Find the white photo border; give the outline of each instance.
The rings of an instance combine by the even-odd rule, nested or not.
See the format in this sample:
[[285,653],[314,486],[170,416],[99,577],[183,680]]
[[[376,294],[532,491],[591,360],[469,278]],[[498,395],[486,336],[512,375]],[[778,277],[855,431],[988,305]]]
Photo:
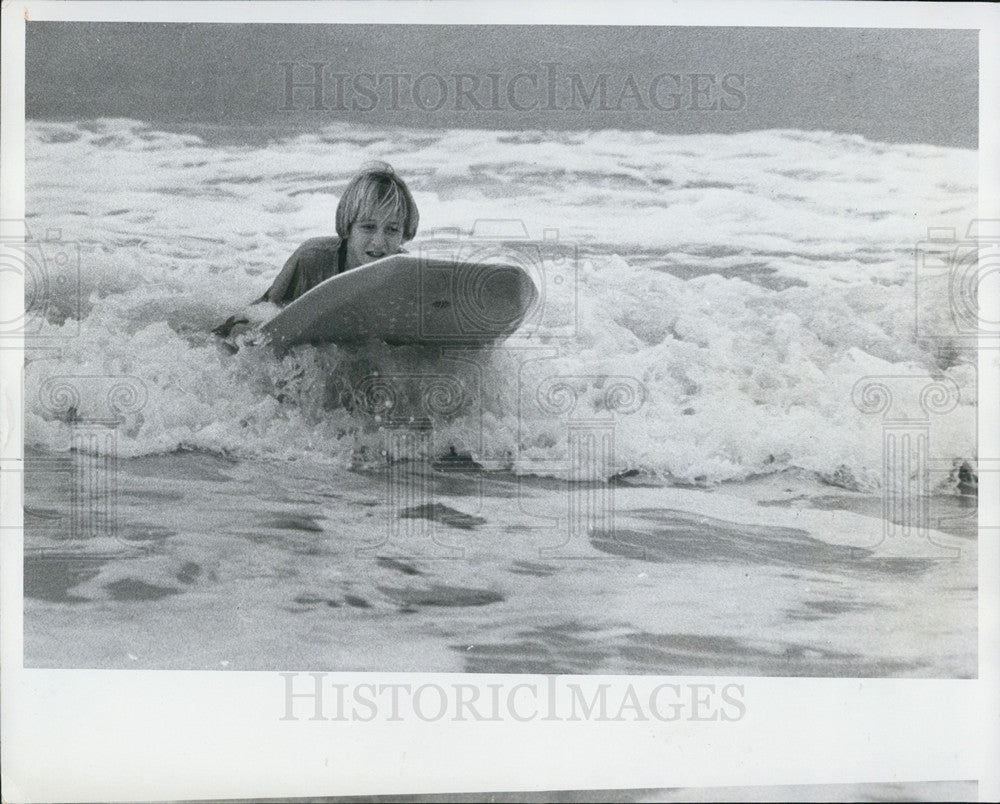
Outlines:
[[[479,723],[380,717],[368,723],[299,720],[283,723],[285,679],[275,672],[191,672],[27,670],[22,667],[23,545],[19,535],[23,486],[22,355],[17,349],[0,350],[2,399],[1,533],[3,783],[7,801],[105,801],[642,788],[977,780],[982,801],[1000,799],[1000,689],[1000,581],[1000,431],[995,403],[1000,382],[1000,350],[980,349],[980,439],[981,474],[979,564],[979,675],[973,680],[585,677],[583,683],[654,687],[657,683],[741,685],[745,715],[733,722],[541,722]],[[2,137],[3,219],[24,217],[24,20],[317,23],[382,22],[434,24],[513,24],[692,25],[899,28],[975,28],[980,30],[980,218],[1000,218],[1000,145],[998,131],[1000,8],[974,4],[842,2],[578,3],[564,5],[452,2],[11,2],[3,2]],[[323,683],[432,685],[550,683],[544,676],[330,673]],[[3,275],[3,312],[23,298],[23,286],[15,276]]]

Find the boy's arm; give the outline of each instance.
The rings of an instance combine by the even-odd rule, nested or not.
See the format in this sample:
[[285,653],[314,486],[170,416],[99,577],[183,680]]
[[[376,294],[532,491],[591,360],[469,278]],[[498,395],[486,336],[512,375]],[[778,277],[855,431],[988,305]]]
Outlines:
[[[305,244],[302,245],[288,259],[269,289],[260,298],[253,300],[252,305],[269,302],[282,305],[299,295],[296,291],[301,283],[302,273],[298,264]],[[224,323],[213,329],[212,333],[223,339],[235,336],[248,329],[251,322],[247,312],[242,312],[229,317]]]
[[257,302],[265,301],[277,304],[283,304],[295,297],[294,293],[290,294],[289,290],[294,291],[299,283],[299,260],[305,244],[295,250],[285,263],[272,285]]
[[[321,237],[308,240],[296,249],[283,266],[279,274],[265,294],[253,302],[251,306],[267,302],[280,306],[287,304],[327,278],[331,258],[336,265],[336,254],[340,244],[339,238]],[[229,318],[211,331],[223,339],[233,337],[250,328],[253,323],[261,323],[274,312],[264,312],[265,318],[260,321],[254,321],[262,315],[244,311]]]

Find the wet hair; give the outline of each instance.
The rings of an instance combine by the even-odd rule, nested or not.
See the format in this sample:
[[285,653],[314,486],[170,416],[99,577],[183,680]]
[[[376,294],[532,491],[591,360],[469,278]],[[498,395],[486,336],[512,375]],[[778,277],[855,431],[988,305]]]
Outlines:
[[416,234],[419,218],[416,204],[405,182],[396,174],[392,166],[384,162],[373,162],[366,165],[349,182],[339,202],[336,213],[336,231],[340,238],[346,240],[351,227],[356,220],[363,215],[397,214],[403,222],[403,240],[412,240]]

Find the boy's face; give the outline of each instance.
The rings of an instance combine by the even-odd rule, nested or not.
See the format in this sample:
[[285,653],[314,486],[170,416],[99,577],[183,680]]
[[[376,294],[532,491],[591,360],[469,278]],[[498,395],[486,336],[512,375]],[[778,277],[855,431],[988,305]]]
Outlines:
[[373,261],[400,252],[403,240],[403,223],[398,213],[390,212],[361,214],[352,224],[348,233],[346,264],[345,269],[350,270]]

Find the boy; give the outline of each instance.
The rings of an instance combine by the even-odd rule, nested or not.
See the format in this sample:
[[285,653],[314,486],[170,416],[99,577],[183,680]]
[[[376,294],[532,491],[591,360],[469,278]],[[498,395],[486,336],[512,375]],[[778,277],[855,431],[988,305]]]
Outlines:
[[[348,271],[383,257],[403,252],[402,243],[412,240],[416,233],[419,215],[415,202],[406,184],[386,162],[376,162],[368,165],[349,182],[336,210],[336,236],[311,238],[297,248],[287,261],[267,292],[253,303],[269,302],[283,307],[331,276]],[[246,329],[251,319],[237,314],[212,331],[218,336],[228,338]]]

